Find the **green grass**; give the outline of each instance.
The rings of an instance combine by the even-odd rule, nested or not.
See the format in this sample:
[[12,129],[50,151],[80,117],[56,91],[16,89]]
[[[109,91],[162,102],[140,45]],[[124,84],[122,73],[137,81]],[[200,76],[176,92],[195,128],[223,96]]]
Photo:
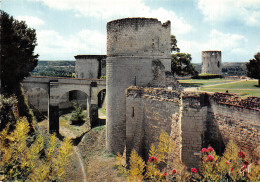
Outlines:
[[[71,121],[70,120],[72,113],[68,113],[70,114],[67,114],[60,116],[59,120],[59,124],[61,129],[61,131],[63,127],[67,128],[69,130],[77,136],[81,134],[81,133],[86,131],[89,130],[89,121],[86,121],[83,125],[79,126],[75,125],[71,125]],[[85,117],[86,115],[86,111],[82,111],[84,112],[83,113],[85,112]],[[86,120],[86,116],[84,119],[85,120]],[[69,137],[68,135],[67,137]]]
[[253,96],[255,96],[260,97],[260,87],[258,87],[256,86],[258,82],[254,80],[251,80],[247,81],[242,81],[228,84],[224,84],[212,86],[204,86],[199,89],[203,91],[216,92],[226,92],[227,89],[229,93],[237,93],[244,97]]
[[216,78],[214,79],[198,79],[182,80],[178,80],[184,88],[185,87],[200,87],[208,85],[218,84],[223,83],[228,83],[233,81],[235,80],[228,80],[221,78]]
[[101,113],[106,115],[106,109],[102,108],[98,108],[100,109],[97,111],[101,112]]

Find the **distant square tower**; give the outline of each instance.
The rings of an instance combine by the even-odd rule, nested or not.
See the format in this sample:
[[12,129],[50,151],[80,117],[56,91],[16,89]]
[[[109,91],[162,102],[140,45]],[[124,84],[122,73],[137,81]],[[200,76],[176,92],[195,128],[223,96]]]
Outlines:
[[202,74],[205,73],[210,74],[214,74],[221,75],[222,73],[221,56],[221,51],[202,51]]
[[77,78],[88,79],[99,79],[100,77],[105,75],[105,63],[106,55],[77,55],[76,57],[75,55],[76,63],[75,70]]

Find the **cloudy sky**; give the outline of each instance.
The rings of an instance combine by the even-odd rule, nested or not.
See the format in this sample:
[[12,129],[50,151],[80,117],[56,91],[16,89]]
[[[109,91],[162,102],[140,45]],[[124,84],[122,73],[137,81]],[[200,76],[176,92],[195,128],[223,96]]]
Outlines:
[[106,23],[111,20],[128,17],[142,17],[157,18],[163,22],[170,20],[172,25],[171,29],[171,33],[177,36],[178,46],[182,52],[186,52],[191,54],[193,59],[192,62],[197,63],[201,63],[201,51],[206,50],[222,50],[222,62],[240,62],[247,61],[252,58],[255,53],[260,51],[260,0],[1,0],[1,9],[20,20],[25,20],[30,28],[35,28],[37,33],[38,45],[35,51],[40,55],[40,60],[74,60],[74,56],[80,54],[106,54]]

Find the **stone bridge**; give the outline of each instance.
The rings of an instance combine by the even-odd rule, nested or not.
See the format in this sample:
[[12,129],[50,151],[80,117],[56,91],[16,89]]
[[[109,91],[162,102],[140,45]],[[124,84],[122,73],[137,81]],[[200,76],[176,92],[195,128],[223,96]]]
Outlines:
[[34,88],[40,88],[45,90],[48,94],[48,106],[49,128],[49,132],[59,132],[59,103],[63,95],[71,91],[81,91],[85,93],[87,97],[87,116],[90,120],[91,125],[97,121],[98,117],[98,95],[102,90],[106,89],[106,80],[100,79],[89,79],[69,78],[53,77],[31,76],[33,77],[28,77],[22,82],[24,90],[26,92]]

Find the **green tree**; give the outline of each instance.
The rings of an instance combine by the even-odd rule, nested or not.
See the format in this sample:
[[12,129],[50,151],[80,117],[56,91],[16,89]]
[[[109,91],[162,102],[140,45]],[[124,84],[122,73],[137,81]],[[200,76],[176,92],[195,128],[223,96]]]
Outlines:
[[173,74],[176,74],[180,76],[185,76],[190,75],[194,76],[198,75],[198,71],[195,68],[191,63],[191,54],[185,53],[174,53],[176,54],[172,54],[171,59],[172,62],[171,63],[172,68],[171,69]]
[[173,35],[171,35],[171,50],[172,54],[173,52],[177,53],[175,52],[180,52],[180,50],[177,45],[177,40],[175,36]]
[[171,50],[172,54],[171,59],[171,68],[172,74],[175,74],[181,76],[185,76],[190,75],[194,76],[198,75],[198,71],[195,68],[191,63],[191,58],[192,60],[191,54],[185,53],[180,53],[180,50],[177,45],[177,40],[175,36],[173,35],[171,35]]
[[258,85],[260,88],[260,52],[258,52],[258,53],[254,55],[254,59],[249,60],[249,63],[246,64],[247,68],[247,75],[252,78],[258,79]]
[[85,122],[84,118],[85,116],[81,107],[76,104],[74,104],[74,112],[73,110],[72,115],[70,119],[71,120],[71,124],[74,125],[81,125]]
[[30,72],[37,66],[38,60],[38,54],[35,55],[34,52],[35,47],[37,44],[36,33],[34,29],[28,28],[25,22],[16,20],[11,16],[9,16],[5,11],[0,11],[1,17],[0,16],[1,28],[1,40],[0,45],[1,43],[1,83],[3,91],[9,94],[15,93],[17,89],[21,89],[19,84],[25,77],[29,76],[29,72]]

